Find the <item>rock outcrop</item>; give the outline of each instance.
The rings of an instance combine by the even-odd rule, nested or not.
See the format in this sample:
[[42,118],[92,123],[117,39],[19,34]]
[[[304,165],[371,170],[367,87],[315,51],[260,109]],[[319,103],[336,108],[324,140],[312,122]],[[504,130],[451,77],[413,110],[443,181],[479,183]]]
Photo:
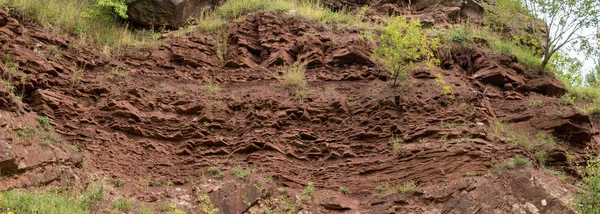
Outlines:
[[131,20],[139,24],[152,27],[161,27],[163,26],[175,28],[179,27],[186,23],[190,17],[200,14],[205,7],[214,5],[216,2],[213,0],[133,0],[128,6],[128,15]]

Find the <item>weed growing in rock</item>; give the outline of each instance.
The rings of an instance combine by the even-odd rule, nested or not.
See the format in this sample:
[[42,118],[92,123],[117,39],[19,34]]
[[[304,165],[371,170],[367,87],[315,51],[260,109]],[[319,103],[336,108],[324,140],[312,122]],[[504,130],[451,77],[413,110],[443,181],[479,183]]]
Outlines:
[[52,125],[51,127],[50,123],[53,120],[46,116],[38,116],[37,119],[41,127],[46,131],[50,131],[52,129]]
[[343,195],[346,195],[348,191],[346,187],[341,186],[338,188],[338,192]]
[[596,157],[596,158],[588,160],[585,170],[582,175],[582,181],[580,187],[585,191],[576,196],[577,208],[581,213],[591,213],[595,214],[599,213],[600,207],[600,157]]
[[538,150],[534,152],[534,155],[538,161],[538,163],[542,166],[544,166],[545,165],[548,158],[548,157],[546,152],[542,150]]
[[459,24],[461,25],[455,25],[443,33],[442,38],[446,41],[455,42],[460,44],[464,46],[465,45],[472,42],[473,38],[473,34],[472,27],[464,24]]
[[312,182],[308,182],[304,189],[303,194],[310,197],[314,197],[315,191],[316,193],[316,188],[314,187],[314,183]]
[[202,194],[198,196],[198,200],[200,201],[200,206],[203,213],[208,214],[215,214],[219,212],[220,210],[220,209],[216,207],[211,203],[210,196],[207,194]]
[[441,94],[449,97],[452,99],[454,99],[454,89],[451,85],[447,84],[443,77],[439,72],[436,76],[435,82],[436,86],[441,87]]
[[232,175],[233,175],[240,179],[244,179],[249,175],[255,172],[255,170],[251,169],[244,169],[238,166],[234,167],[231,170]]
[[399,137],[395,136],[393,136],[389,138],[389,143],[392,147],[394,152],[399,153],[401,153],[403,150],[403,140]]
[[539,107],[543,105],[544,103],[544,101],[542,100],[536,99],[531,100],[529,101],[529,105],[533,107]]
[[518,155],[517,155],[513,157],[513,162],[515,166],[515,167],[519,167],[529,165],[531,165],[531,162],[529,160]]
[[219,179],[221,179],[225,177],[225,175],[221,170],[219,167],[216,166],[212,166],[208,168],[208,172],[212,174],[214,178]]
[[307,89],[308,84],[305,78],[306,65],[301,63],[295,63],[295,64],[286,68],[282,71],[283,75],[281,79],[281,80],[285,89],[290,89],[297,91]]
[[459,127],[464,126],[467,124],[463,122],[445,122],[440,125],[441,128],[448,129],[453,129]]
[[130,76],[130,72],[127,70],[120,68],[116,68],[116,67],[112,69],[111,70],[107,75],[107,78],[111,80],[121,81],[124,80],[128,79]]
[[477,173],[473,172],[469,172],[465,173],[465,176],[468,177],[473,177],[479,175]]
[[429,64],[439,64],[439,60],[435,59],[433,51],[437,49],[439,42],[438,38],[428,39],[426,35],[421,32],[421,25],[419,21],[415,20],[408,22],[403,17],[396,17],[387,21],[387,25],[384,32],[380,37],[381,43],[380,47],[373,50],[374,55],[382,59],[386,68],[391,74],[394,79],[393,86],[397,86],[397,81],[407,78],[406,71],[415,67],[414,62],[424,59]]
[[215,95],[220,93],[221,92],[221,88],[218,84],[212,83],[208,83],[203,85],[200,87],[200,90],[206,93]]
[[133,202],[131,199],[123,198],[118,198],[120,199],[115,200],[112,205],[112,208],[122,212],[124,212],[126,213],[132,210],[133,206]]
[[142,205],[139,210],[139,214],[154,214],[153,210],[145,205]]
[[379,184],[376,188],[376,195],[379,196],[383,197],[396,193],[400,193],[404,194],[413,191],[415,187],[416,189],[416,184],[414,181],[410,181],[403,184],[399,183],[394,186],[389,183],[385,182],[387,183]]

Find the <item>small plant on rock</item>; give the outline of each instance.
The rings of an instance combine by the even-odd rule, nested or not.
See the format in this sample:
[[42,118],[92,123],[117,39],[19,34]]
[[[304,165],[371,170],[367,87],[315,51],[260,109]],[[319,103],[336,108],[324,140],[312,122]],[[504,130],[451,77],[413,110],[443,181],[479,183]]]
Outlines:
[[430,64],[439,63],[439,60],[435,59],[433,51],[437,49],[439,42],[438,38],[430,39],[421,31],[421,25],[419,21],[415,20],[408,22],[403,17],[397,17],[387,21],[387,26],[385,27],[385,31],[380,37],[381,43],[380,47],[374,50],[374,55],[383,59],[385,67],[392,75],[394,79],[393,86],[397,86],[397,81],[407,78],[406,70],[414,68],[414,62],[424,59]]
[[346,195],[348,191],[346,187],[340,186],[338,190],[339,193],[343,195]]
[[306,187],[304,189],[303,194],[310,197],[314,197],[314,196],[316,189],[313,182],[308,182]]
[[399,137],[395,136],[391,136],[393,137],[390,137],[389,142],[393,149],[395,153],[401,153],[403,150],[403,140]]

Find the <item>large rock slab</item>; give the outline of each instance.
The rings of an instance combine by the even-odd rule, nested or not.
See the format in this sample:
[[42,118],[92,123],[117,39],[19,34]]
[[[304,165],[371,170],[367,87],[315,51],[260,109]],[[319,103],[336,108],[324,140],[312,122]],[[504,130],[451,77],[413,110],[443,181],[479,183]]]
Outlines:
[[128,15],[131,20],[139,24],[147,26],[160,27],[164,26],[177,28],[185,24],[191,16],[200,14],[203,8],[214,4],[214,0],[133,0],[128,6]]
[[546,76],[542,76],[540,77],[532,80],[527,83],[527,84],[531,89],[533,91],[542,94],[550,96],[554,96],[559,97],[565,94],[566,94],[567,90],[566,87],[555,78],[550,77]]

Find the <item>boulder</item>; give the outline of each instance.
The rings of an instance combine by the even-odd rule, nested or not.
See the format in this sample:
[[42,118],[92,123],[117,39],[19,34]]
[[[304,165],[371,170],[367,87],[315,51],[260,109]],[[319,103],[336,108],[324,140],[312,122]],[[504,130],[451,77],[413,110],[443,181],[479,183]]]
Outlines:
[[213,5],[215,4],[214,0],[133,0],[128,6],[128,15],[131,20],[136,23],[147,26],[160,27],[164,26],[176,28],[185,24],[191,16],[199,15],[204,7]]
[[0,141],[0,172],[4,173],[16,171],[18,168],[17,158],[15,154],[14,154],[11,146],[6,142]]
[[565,94],[566,94],[567,90],[565,86],[556,79],[548,76],[541,76],[541,77],[531,80],[526,84],[530,87],[532,91],[549,96],[554,96],[559,97]]

